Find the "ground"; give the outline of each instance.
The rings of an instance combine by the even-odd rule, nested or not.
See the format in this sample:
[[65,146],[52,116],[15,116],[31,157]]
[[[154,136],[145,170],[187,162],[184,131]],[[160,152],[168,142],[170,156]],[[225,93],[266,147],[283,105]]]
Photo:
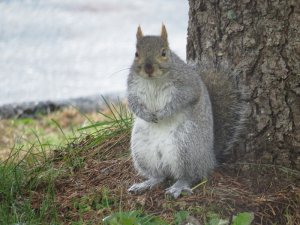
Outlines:
[[[52,222],[55,217],[55,224],[102,224],[104,218],[118,212],[126,212],[139,210],[149,215],[157,216],[171,224],[175,224],[174,215],[178,212],[184,211],[202,224],[212,224],[210,218],[214,216],[232,221],[233,216],[243,212],[254,213],[254,220],[252,224],[300,224],[300,187],[299,182],[300,172],[278,166],[241,163],[220,165],[208,178],[194,189],[193,195],[184,195],[175,200],[165,196],[164,189],[170,185],[172,181],[168,181],[141,195],[133,195],[127,192],[128,187],[135,182],[143,180],[134,170],[130,156],[129,147],[130,129],[131,119],[125,118],[116,123],[110,124],[104,122],[90,128],[98,131],[81,133],[79,137],[70,141],[48,154],[47,159],[44,163],[34,164],[21,192],[17,194],[17,202],[24,205],[25,199],[30,199],[30,207],[37,214],[42,215],[39,220]],[[70,118],[70,114],[65,111],[56,115],[59,124],[66,120],[65,115]],[[73,112],[71,113],[74,122],[78,115]],[[4,199],[0,191],[0,202]],[[46,198],[49,205],[45,207]],[[85,121],[79,119],[80,124]]]
[[[78,209],[72,205],[72,200],[76,199],[80,201],[85,196],[91,196],[86,204],[92,206],[95,199],[101,200],[103,189],[109,190],[109,199],[113,201],[110,207],[112,211],[118,211],[120,206],[124,211],[134,210],[140,208],[151,214],[158,215],[171,223],[173,216],[176,211],[185,210],[189,211],[195,217],[201,221],[205,220],[205,215],[210,212],[216,212],[226,218],[231,217],[240,212],[254,212],[255,218],[255,224],[288,224],[289,216],[292,218],[289,224],[300,224],[299,205],[300,189],[293,177],[295,175],[276,167],[268,165],[223,165],[216,169],[215,171],[205,184],[194,190],[194,194],[189,196],[184,196],[176,200],[168,199],[164,194],[164,190],[169,184],[165,183],[150,191],[138,196],[132,195],[127,192],[128,187],[135,182],[143,180],[137,176],[132,166],[130,157],[114,157],[112,154],[112,158],[100,162],[97,158],[88,160],[84,168],[76,172],[75,176],[72,176],[67,179],[62,179],[57,181],[57,185],[58,195],[57,202],[61,209],[61,216],[78,217],[79,219]],[[110,214],[105,210],[96,210],[88,211],[82,215],[87,218],[92,218],[96,221]]]

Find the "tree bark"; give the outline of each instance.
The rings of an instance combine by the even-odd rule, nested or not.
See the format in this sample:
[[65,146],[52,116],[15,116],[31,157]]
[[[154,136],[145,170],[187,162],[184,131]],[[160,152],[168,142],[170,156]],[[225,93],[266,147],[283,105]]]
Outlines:
[[300,2],[296,0],[243,0],[239,1],[227,0],[188,0],[190,5],[187,50],[187,59],[199,62],[204,59],[211,58],[214,66],[227,62],[233,68],[239,71],[239,85],[246,85],[249,92],[249,98],[250,110],[248,118],[250,124],[242,144],[243,147],[238,150],[236,158],[240,161],[268,163],[277,164],[295,169],[300,170],[300,13]]

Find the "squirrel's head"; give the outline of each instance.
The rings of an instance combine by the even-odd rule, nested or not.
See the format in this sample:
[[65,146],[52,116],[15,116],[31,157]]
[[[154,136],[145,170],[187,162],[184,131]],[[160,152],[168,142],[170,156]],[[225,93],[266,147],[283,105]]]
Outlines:
[[155,78],[160,77],[164,75],[169,71],[170,59],[171,53],[169,48],[166,27],[162,24],[161,32],[161,36],[144,36],[140,26],[138,27],[136,36],[137,38],[136,50],[134,62],[132,68],[135,72],[138,75],[145,78]]

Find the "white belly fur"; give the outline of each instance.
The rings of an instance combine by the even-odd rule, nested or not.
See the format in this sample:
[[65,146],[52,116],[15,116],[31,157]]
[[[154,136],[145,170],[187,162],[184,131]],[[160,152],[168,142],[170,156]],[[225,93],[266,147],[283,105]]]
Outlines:
[[149,123],[139,118],[136,118],[133,129],[132,136],[131,144],[133,156],[135,160],[136,167],[142,175],[150,174],[160,176],[174,176],[176,173],[178,165],[178,151],[177,151],[174,139],[174,134],[177,129],[178,125],[184,123],[184,114],[179,114],[163,121],[158,122],[157,124],[153,123]]

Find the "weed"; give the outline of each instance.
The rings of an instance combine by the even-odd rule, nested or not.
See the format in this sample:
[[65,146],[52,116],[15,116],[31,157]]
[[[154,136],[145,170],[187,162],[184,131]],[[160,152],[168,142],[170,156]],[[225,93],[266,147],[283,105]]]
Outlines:
[[176,212],[174,216],[174,223],[177,225],[183,224],[181,223],[189,216],[189,212],[185,211],[178,211],[180,212]]
[[137,225],[141,224],[148,225],[168,225],[168,223],[158,217],[153,216],[145,214],[140,211],[132,211],[128,212],[120,212],[114,213],[111,215],[103,219],[104,224],[107,225]]

